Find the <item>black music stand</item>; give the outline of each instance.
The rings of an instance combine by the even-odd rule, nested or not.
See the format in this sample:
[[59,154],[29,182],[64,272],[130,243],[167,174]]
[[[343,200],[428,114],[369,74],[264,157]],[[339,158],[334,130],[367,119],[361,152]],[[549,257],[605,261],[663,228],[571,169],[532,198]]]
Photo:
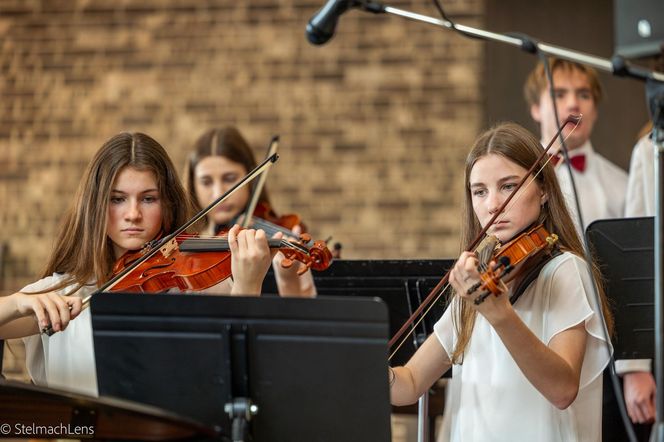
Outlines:
[[99,391],[101,396],[113,396],[158,406],[221,428],[222,434],[241,440],[269,441],[341,440],[348,441],[390,441],[390,410],[387,365],[387,314],[384,304],[377,300],[246,298],[188,295],[144,295],[111,293],[96,295],[91,304]]
[[615,359],[654,359],[654,226],[652,217],[600,220],[590,223],[585,233],[605,280],[605,291],[615,315],[615,331],[613,340]]
[[[614,314],[615,324],[612,340],[615,359],[654,359],[654,228],[653,217],[601,220],[591,223],[586,230],[586,235],[595,259],[599,265],[604,279],[604,288]],[[606,377],[611,375],[607,367],[605,374],[603,405],[603,438],[608,442],[628,440],[628,436],[622,423],[617,401],[614,390]],[[639,441],[649,440],[651,424],[634,424],[635,435]]]
[[[333,296],[356,297],[380,297],[388,306],[390,325],[390,336],[394,336],[453,264],[455,260],[444,260],[335,260],[327,270],[313,273],[319,297]],[[422,396],[416,405],[393,407],[393,413],[418,414],[418,435],[422,438],[434,439],[436,424],[436,417],[444,413],[444,389],[435,384],[427,395]],[[434,324],[439,320],[447,306],[447,296],[442,296],[434,303],[423,321],[415,329],[411,337],[406,339],[390,361],[393,366],[404,365],[428,336],[432,334]],[[263,293],[277,293],[274,277],[264,279]],[[451,369],[444,375],[451,378]]]
[[[387,305],[389,314],[390,336],[394,336],[399,329],[419,306],[422,301],[454,263],[454,260],[335,260],[327,270],[313,273],[316,286],[319,297],[335,296],[352,297],[380,297]],[[414,338],[421,342],[432,333],[434,324],[439,320],[447,306],[447,300],[444,295],[433,305],[431,310],[417,330]],[[415,339],[408,339],[391,360],[392,365],[404,365],[415,352]],[[277,293],[276,283],[273,277],[266,277],[263,286],[263,293]],[[269,274],[273,273],[271,268]]]

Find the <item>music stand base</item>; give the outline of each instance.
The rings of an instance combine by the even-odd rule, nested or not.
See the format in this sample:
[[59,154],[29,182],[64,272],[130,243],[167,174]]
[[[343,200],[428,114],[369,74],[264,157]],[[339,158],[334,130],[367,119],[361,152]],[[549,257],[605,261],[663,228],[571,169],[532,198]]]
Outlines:
[[258,410],[257,406],[252,403],[250,399],[241,397],[242,398],[234,398],[232,402],[225,404],[224,410],[232,420],[231,437],[233,442],[244,442],[248,440],[249,428],[249,422],[252,416],[257,414]]

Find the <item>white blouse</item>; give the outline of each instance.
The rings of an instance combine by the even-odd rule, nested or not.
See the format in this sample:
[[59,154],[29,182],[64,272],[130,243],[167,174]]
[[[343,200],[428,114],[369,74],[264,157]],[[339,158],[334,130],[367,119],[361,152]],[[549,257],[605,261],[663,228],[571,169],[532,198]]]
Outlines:
[[[536,280],[529,286],[514,306],[515,311],[532,332],[547,345],[555,335],[583,322],[588,334],[578,396],[566,410],[560,410],[548,401],[525,377],[495,331],[482,315],[477,315],[472,337],[466,349],[463,364],[453,366],[453,386],[448,407],[452,414],[451,441],[531,441],[546,442],[601,441],[602,397],[602,371],[608,364],[612,347],[606,341],[602,323],[598,315],[601,310],[593,295],[591,274],[585,261],[571,253],[566,252],[547,263]],[[451,311],[449,307],[433,329],[446,352],[451,356],[456,340]]]
[[562,161],[556,165],[555,169],[561,189],[566,200],[567,205],[580,237],[583,238],[585,230],[591,222],[599,219],[622,218],[625,208],[628,176],[626,172],[593,150],[592,144],[589,141],[569,154],[572,155],[585,154],[587,167],[583,173],[572,168],[572,173],[577,191],[584,224],[583,228],[579,227],[577,211],[572,185],[567,167]]
[[625,211],[625,217],[654,216],[656,207],[654,192],[655,188],[654,177],[656,162],[653,142],[650,139],[648,134],[640,139],[633,149],[630,165],[629,178],[627,190],[627,201]]
[[[30,336],[23,339],[26,349],[26,360],[28,371],[34,383],[38,385],[61,389],[97,397],[98,393],[90,309],[86,307],[78,317],[71,321],[64,331],[56,333],[50,337],[44,334]],[[23,288],[21,292],[27,293],[47,289],[59,283],[65,279],[65,274],[55,274],[38,281]],[[96,290],[96,285],[87,285],[71,296],[78,296],[83,298]],[[62,295],[71,291],[72,287],[70,286],[56,291]]]

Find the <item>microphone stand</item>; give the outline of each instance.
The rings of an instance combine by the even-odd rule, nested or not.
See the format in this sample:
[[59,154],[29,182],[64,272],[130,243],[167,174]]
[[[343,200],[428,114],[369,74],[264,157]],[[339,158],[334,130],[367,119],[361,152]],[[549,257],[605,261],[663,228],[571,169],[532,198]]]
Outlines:
[[658,387],[656,393],[656,419],[654,427],[655,441],[660,442],[664,441],[664,425],[663,421],[664,403],[664,396],[662,392],[664,381],[664,287],[662,283],[664,279],[664,170],[664,83],[655,84],[650,83],[654,91],[653,96],[649,97],[651,114],[653,121],[653,131],[651,137],[655,154],[654,195],[656,204],[654,229],[655,265],[655,371],[656,383]]
[[[664,88],[664,73],[657,72],[627,64],[622,56],[614,56],[611,60],[593,55],[537,41],[525,35],[509,35],[496,33],[455,23],[384,5],[378,2],[370,0],[368,1],[354,1],[351,7],[374,13],[387,13],[415,21],[426,23],[458,32],[468,37],[482,40],[499,42],[514,46],[533,54],[540,53],[574,62],[619,76],[627,77],[648,82]],[[655,195],[656,210],[655,215],[655,261],[655,376],[658,387],[656,394],[656,420],[653,428],[655,437],[651,439],[657,442],[664,442],[664,268],[664,121],[664,92],[661,91],[659,100],[655,100],[660,108],[653,110],[653,124],[654,128],[652,138],[654,146],[656,163],[654,167]]]

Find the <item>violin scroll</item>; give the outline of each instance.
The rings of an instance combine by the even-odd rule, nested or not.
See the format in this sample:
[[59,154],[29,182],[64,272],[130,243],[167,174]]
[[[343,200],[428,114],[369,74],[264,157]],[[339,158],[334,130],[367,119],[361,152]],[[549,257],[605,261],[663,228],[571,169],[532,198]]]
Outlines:
[[[311,268],[318,271],[327,269],[332,261],[333,257],[325,242],[317,239],[309,249],[305,257],[298,248],[284,248],[280,249],[285,257],[281,264],[282,268],[290,268],[296,260],[305,264],[296,272],[301,275]],[[300,236],[302,241],[307,244],[311,239],[310,235],[304,234]],[[304,236],[309,237],[306,240],[302,238]]]

